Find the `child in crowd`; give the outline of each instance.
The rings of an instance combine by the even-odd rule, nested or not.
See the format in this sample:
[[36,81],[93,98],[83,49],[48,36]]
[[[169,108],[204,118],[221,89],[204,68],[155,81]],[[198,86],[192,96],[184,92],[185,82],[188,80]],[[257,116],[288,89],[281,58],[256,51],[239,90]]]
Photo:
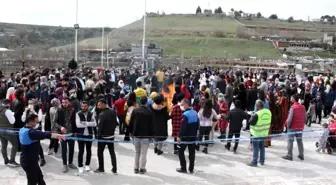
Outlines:
[[[229,110],[229,106],[228,97],[227,95],[223,95],[221,92],[219,95],[218,93],[219,109],[219,114],[228,114]],[[219,135],[218,139],[225,139],[226,137],[226,129],[228,125],[228,120],[224,119],[225,118],[220,118],[218,122],[219,127],[220,131],[220,137]]]
[[327,148],[327,144],[330,131],[328,127],[328,125],[329,124],[326,123],[322,124],[323,128],[323,133],[320,138],[318,143],[317,141],[316,144],[317,150],[315,151],[320,152],[322,150],[323,153],[325,153],[325,149]]
[[310,128],[313,119],[316,117],[315,114],[315,102],[312,100],[311,99],[309,107],[306,113],[306,126],[307,124]]

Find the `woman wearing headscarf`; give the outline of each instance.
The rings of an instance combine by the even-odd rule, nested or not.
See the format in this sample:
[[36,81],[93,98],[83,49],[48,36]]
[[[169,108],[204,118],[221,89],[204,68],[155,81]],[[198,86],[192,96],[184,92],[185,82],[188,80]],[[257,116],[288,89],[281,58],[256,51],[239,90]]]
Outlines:
[[288,116],[289,110],[289,101],[285,95],[283,90],[282,90],[278,92],[278,99],[277,104],[279,108],[279,110],[278,115],[279,115],[278,119],[279,119],[278,123],[280,128],[279,128],[278,132],[282,132],[285,125],[285,122]]
[[[269,103],[269,107],[272,114],[271,125],[269,131],[269,135],[273,134],[277,134],[281,133],[283,128],[282,129],[282,124],[279,124],[278,114],[279,112],[278,105],[276,104],[276,100],[273,92],[270,92],[268,96],[267,95],[267,99]],[[267,147],[271,146],[271,137],[268,137],[266,141],[265,142],[265,147]]]
[[[154,98],[154,103],[151,105],[150,109],[153,113],[154,121],[154,135],[155,139],[157,142],[164,141],[167,139],[168,135],[168,127],[167,123],[170,118],[166,107],[162,105],[164,100],[163,96],[161,95]],[[158,155],[164,154],[163,153],[162,148],[163,144],[161,143],[157,143],[159,144],[155,144],[154,152]]]
[[125,124],[126,122],[126,130],[124,140],[126,141],[130,141],[130,139],[129,134],[130,136],[129,125],[131,116],[134,109],[137,108],[137,101],[136,94],[133,92],[132,91],[129,95],[124,108],[126,113]]
[[[53,125],[53,121],[55,117],[57,111],[60,107],[60,103],[59,99],[55,98],[54,97],[51,101],[51,106],[47,112],[45,118],[45,130],[46,128],[49,130],[53,132],[57,132],[58,129],[57,129],[56,125]],[[48,149],[48,155],[52,155],[53,153],[51,150],[53,149],[55,155],[58,151],[59,143],[57,139],[51,139],[50,142]]]

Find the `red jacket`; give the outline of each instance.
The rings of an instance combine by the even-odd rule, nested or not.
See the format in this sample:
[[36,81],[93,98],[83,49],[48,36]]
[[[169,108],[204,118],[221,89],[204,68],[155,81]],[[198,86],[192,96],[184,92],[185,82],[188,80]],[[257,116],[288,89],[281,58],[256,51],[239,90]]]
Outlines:
[[191,95],[187,88],[185,84],[184,83],[181,87],[181,91],[184,95],[186,99],[191,99]]
[[119,100],[115,101],[114,106],[117,113],[117,115],[125,115],[125,112],[124,107],[127,100],[125,99],[117,99]]
[[293,104],[291,108],[293,111],[293,117],[292,122],[290,126],[290,129],[301,131],[304,130],[305,121],[306,115],[305,107],[297,102]]

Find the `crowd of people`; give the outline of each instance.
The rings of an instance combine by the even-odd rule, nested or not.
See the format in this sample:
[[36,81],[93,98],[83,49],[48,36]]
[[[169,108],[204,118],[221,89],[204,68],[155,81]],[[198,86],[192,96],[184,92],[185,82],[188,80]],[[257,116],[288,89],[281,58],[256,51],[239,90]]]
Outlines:
[[[203,147],[202,153],[208,154],[209,146],[214,144],[214,137],[219,133],[218,139],[226,142],[225,149],[231,151],[231,142],[235,142],[232,152],[237,153],[241,130],[250,131],[253,156],[250,166],[265,165],[265,147],[271,147],[271,134],[288,133],[288,152],[284,159],[293,161],[293,140],[297,140],[299,152],[299,159],[304,160],[304,151],[302,135],[305,125],[309,126],[313,123],[321,124],[322,118],[330,115],[329,124],[325,125],[327,135],[336,133],[330,126],[335,123],[333,106],[335,99],[336,83],[331,74],[313,77],[305,74],[299,77],[292,73],[288,75],[276,73],[268,74],[267,70],[247,71],[222,70],[206,67],[192,71],[188,69],[183,70],[159,69],[155,72],[119,69],[115,70],[85,68],[80,70],[60,69],[34,69],[11,73],[9,78],[0,73],[0,97],[2,104],[0,111],[0,128],[19,130],[19,136],[0,131],[3,158],[7,166],[21,166],[26,171],[28,184],[44,184],[43,176],[39,166],[44,166],[47,162],[44,157],[44,150],[38,140],[49,138],[50,142],[47,152],[48,155],[56,155],[60,144],[63,164],[62,172],[67,173],[69,169],[78,169],[79,175],[90,170],[92,140],[98,139],[98,167],[94,172],[99,173],[105,172],[104,163],[104,150],[107,146],[111,157],[112,173],[117,173],[117,157],[114,150],[115,129],[124,137],[125,142],[134,142],[135,154],[134,173],[146,174],[147,151],[151,142],[155,142],[154,151],[158,156],[164,154],[163,144],[168,138],[168,121],[171,120],[174,143],[174,154],[178,155],[181,167],[176,170],[181,173],[194,172],[195,153]],[[77,165],[74,164],[75,139],[66,138],[78,138],[78,150]],[[326,149],[325,139],[320,141],[318,151]],[[189,152],[189,164],[188,169],[184,153],[187,147]],[[10,160],[7,155],[8,141],[12,144]],[[20,165],[15,160],[16,151],[21,152]],[[82,159],[86,152],[85,165]]]

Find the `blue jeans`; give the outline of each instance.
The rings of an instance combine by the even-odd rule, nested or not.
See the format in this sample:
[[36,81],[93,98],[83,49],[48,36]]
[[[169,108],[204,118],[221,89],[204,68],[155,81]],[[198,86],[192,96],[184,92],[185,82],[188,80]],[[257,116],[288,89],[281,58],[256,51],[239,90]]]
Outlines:
[[[258,157],[260,163],[264,163],[265,161],[265,148],[264,144],[266,137],[257,137],[259,138],[254,138],[252,139],[253,151],[253,158],[252,162],[253,164],[257,164],[258,162]],[[259,151],[260,153],[260,159],[259,156]]]

